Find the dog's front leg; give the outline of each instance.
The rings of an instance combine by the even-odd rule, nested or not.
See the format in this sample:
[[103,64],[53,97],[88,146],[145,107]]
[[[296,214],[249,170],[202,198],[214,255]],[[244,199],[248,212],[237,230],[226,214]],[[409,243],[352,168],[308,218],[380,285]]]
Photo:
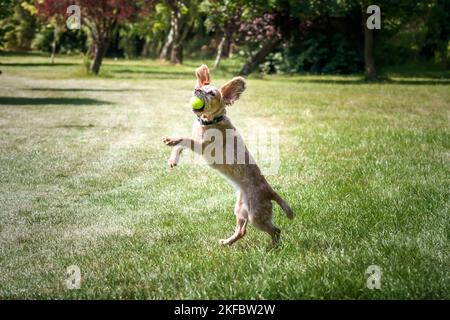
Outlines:
[[178,163],[180,158],[181,152],[182,154],[183,148],[180,146],[175,146],[172,150],[170,158],[168,160],[168,166],[171,168],[175,167]]
[[205,143],[197,141],[191,138],[181,137],[163,137],[162,139],[165,144],[169,146],[175,146],[168,161],[168,165],[172,168],[177,165],[181,154],[182,150],[186,148],[191,150],[201,155],[202,155],[202,151],[205,147]]

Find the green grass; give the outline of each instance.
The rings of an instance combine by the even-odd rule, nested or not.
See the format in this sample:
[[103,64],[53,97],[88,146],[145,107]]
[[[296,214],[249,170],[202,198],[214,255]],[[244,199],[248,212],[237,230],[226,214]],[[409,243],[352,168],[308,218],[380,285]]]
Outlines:
[[[162,135],[189,133],[194,118],[187,105],[194,83],[193,70],[201,61],[187,61],[185,66],[168,66],[155,61],[106,61],[100,78],[81,75],[79,57],[58,57],[56,66],[48,65],[48,58],[41,55],[28,56],[7,55],[0,58],[0,179],[0,298],[146,298],[155,299],[186,298],[329,299],[450,298],[449,216],[450,96],[448,72],[438,77],[406,77],[392,73],[390,81],[368,84],[360,81],[360,77],[294,76],[252,76],[242,100],[230,108],[229,115],[242,132],[257,126],[280,129],[281,166],[278,174],[267,178],[293,208],[297,216],[290,222],[276,206],[275,221],[282,228],[283,245],[271,250],[268,237],[250,226],[247,236],[232,247],[219,247],[217,240],[231,234],[234,228],[234,192],[217,173],[203,166],[182,165],[171,171],[165,166],[170,150],[159,141]],[[65,269],[71,265],[79,265],[82,275],[81,290],[66,290]],[[367,290],[365,270],[374,263],[382,269],[381,290]],[[212,79],[223,84],[240,66],[231,60]]]

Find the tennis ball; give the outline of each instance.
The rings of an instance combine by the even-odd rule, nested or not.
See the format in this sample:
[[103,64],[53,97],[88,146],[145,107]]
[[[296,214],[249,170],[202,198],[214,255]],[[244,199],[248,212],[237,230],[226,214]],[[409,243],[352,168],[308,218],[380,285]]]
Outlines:
[[200,109],[204,107],[204,104],[202,100],[195,96],[194,96],[190,99],[190,103],[192,108],[197,110]]

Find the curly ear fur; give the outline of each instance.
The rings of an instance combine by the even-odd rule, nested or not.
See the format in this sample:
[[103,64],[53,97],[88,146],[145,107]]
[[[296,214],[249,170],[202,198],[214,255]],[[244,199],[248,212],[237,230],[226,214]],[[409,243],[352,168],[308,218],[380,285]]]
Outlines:
[[220,88],[220,93],[221,91],[223,102],[224,100],[225,105],[230,105],[232,104],[240,98],[241,94],[245,91],[246,87],[246,82],[244,78],[240,77],[235,77]]
[[210,75],[208,67],[206,65],[202,65],[196,69],[196,73],[197,81],[196,88],[202,87],[202,86],[211,84],[210,83]]

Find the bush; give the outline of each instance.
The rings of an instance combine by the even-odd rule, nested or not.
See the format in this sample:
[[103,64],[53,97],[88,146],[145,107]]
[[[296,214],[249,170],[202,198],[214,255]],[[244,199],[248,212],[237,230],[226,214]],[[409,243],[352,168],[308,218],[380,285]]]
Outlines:
[[[82,53],[87,51],[87,36],[85,32],[81,29],[79,30],[68,30],[63,32],[60,36],[59,41],[57,45],[57,52],[67,54]],[[41,29],[36,35],[33,41],[32,46],[33,49],[45,52],[51,52],[51,47],[54,35],[53,27],[47,26]]]
[[269,56],[266,62],[260,68],[263,73],[291,73],[304,72],[334,74],[353,74],[363,71],[363,56],[362,49],[356,44],[352,43],[342,34],[311,34],[303,39],[295,37],[291,43]]
[[8,50],[19,51],[25,51],[30,50],[32,41],[35,35],[36,24],[37,24],[35,16],[29,10],[25,3],[14,3],[12,15],[8,16],[0,21],[0,45]]

